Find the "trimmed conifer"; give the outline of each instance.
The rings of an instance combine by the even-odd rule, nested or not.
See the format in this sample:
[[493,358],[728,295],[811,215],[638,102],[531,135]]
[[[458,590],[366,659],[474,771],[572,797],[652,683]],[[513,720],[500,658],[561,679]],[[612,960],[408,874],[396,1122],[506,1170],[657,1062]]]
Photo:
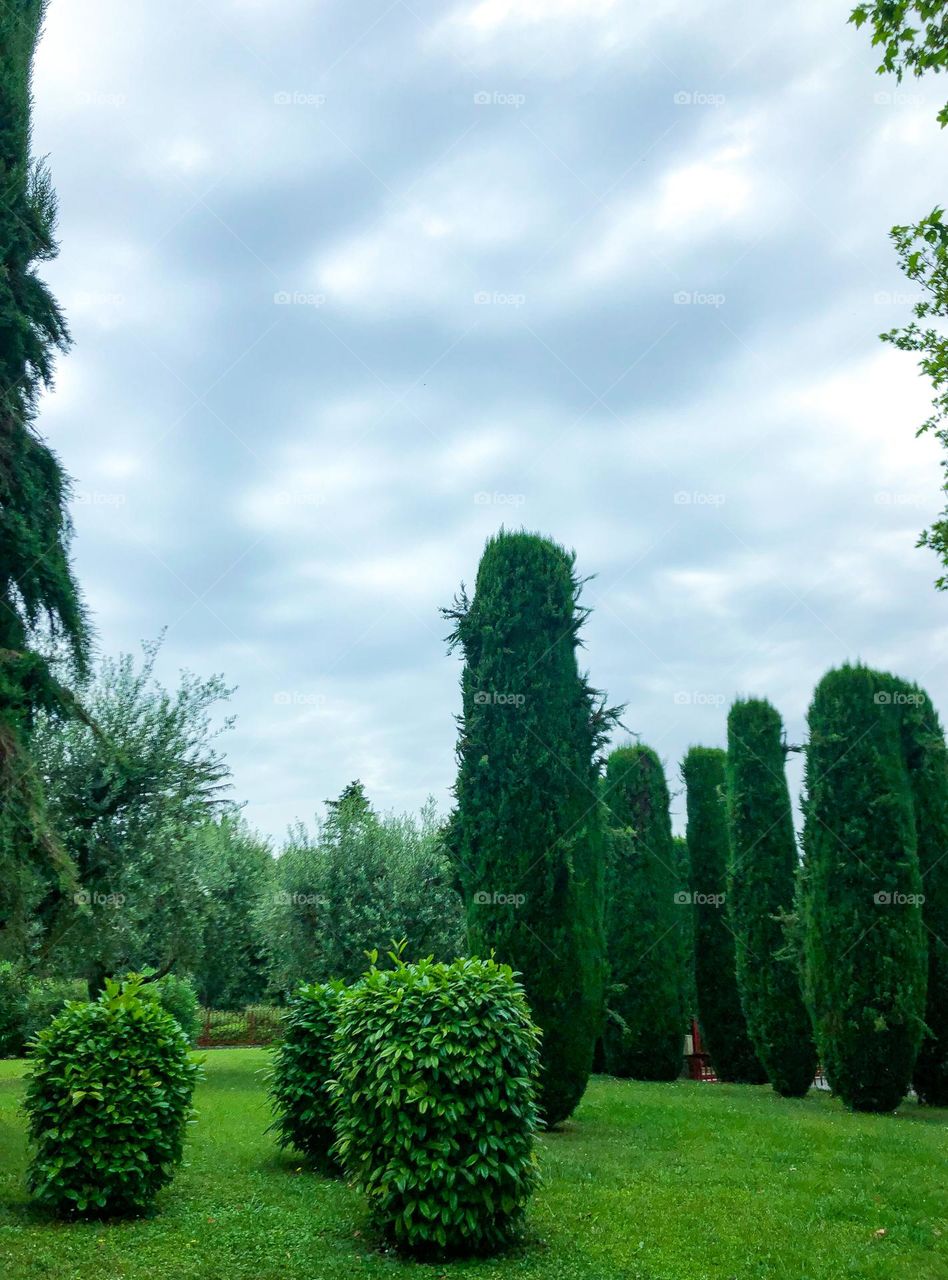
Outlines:
[[738,989],[751,1040],[775,1090],[786,1097],[804,1096],[813,1081],[816,1065],[816,1050],[809,1016],[803,1000],[799,972],[784,932],[784,919],[794,908],[798,858],[789,790],[786,779],[782,721],[776,709],[767,701],[752,699],[735,701],[728,718],[727,789],[730,848],[727,883],[729,920],[735,936]]
[[948,1107],[948,754],[941,722],[928,695],[917,686],[907,684],[905,701],[906,749],[914,803],[918,860],[923,898],[922,917],[928,954],[928,970],[925,1020],[926,1031],[919,1050],[912,1081],[921,1104]]
[[690,901],[690,884],[691,876],[687,842],[685,836],[675,835],[673,841],[677,874],[676,902],[681,955],[681,969],[683,977],[683,1000],[686,1017],[686,1030],[690,1030],[690,1020],[697,1017],[697,1000],[695,978],[695,936],[694,913]]
[[805,994],[813,1022],[820,1059],[834,1090],[851,1109],[886,1112],[897,1108],[909,1086],[923,1030],[928,960],[920,904],[922,885],[918,859],[914,804],[904,741],[905,725],[899,680],[860,665],[847,665],[829,672],[817,686],[809,712],[809,741],[806,757],[806,807],[802,904]]
[[736,974],[735,942],[726,911],[726,881],[729,852],[725,801],[726,753],[717,748],[691,747],[684,760],[682,770],[687,790],[687,841],[691,872],[690,904],[695,919],[695,974],[699,1025],[717,1077],[723,1081],[756,1084],[766,1083],[767,1077],[750,1040],[738,990]]
[[486,543],[471,601],[462,590],[454,608],[445,612],[456,624],[450,641],[464,656],[456,799],[450,842],[465,903],[471,953],[491,954],[520,973],[535,1020],[542,1029],[541,1105],[545,1124],[554,1125],[570,1115],[585,1090],[596,1042],[602,1030],[605,971],[603,919],[604,826],[599,795],[599,750],[615,718],[578,670],[576,649],[587,612],[578,605],[581,586],[571,554],[541,535],[502,530]]
[[611,832],[612,854],[607,875],[606,933],[611,992],[603,1042],[605,1071],[615,1076],[649,1080],[672,1080],[681,1075],[685,1026],[683,955],[681,921],[676,896],[680,890],[679,872],[671,829],[668,788],[661,763],[656,753],[645,745],[614,749],[607,760],[603,794]]

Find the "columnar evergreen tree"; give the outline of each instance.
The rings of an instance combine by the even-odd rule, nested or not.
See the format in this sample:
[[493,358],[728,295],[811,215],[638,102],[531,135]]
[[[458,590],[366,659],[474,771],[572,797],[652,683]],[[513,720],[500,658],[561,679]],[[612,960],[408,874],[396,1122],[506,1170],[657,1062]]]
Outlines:
[[677,835],[673,839],[677,875],[676,896],[677,915],[681,954],[681,966],[683,977],[683,1000],[686,1017],[686,1028],[690,1026],[690,1019],[697,1016],[697,997],[695,979],[695,926],[693,906],[690,902],[690,891],[691,873],[687,842],[686,837]]
[[752,1042],[775,1090],[785,1096],[804,1096],[813,1081],[816,1065],[816,1051],[809,1015],[803,1001],[799,973],[784,932],[783,917],[793,910],[798,858],[786,772],[781,717],[769,702],[754,699],[736,701],[728,716],[727,795],[730,836],[730,855],[727,883],[729,917],[736,941],[736,969],[741,1002]]
[[603,922],[603,825],[597,753],[615,718],[578,670],[576,649],[587,612],[577,604],[581,588],[573,556],[548,539],[528,533],[502,531],[488,541],[480,563],[473,600],[462,591],[454,608],[445,612],[456,624],[450,641],[464,656],[455,812],[450,841],[465,902],[471,951],[484,957],[491,952],[521,973],[533,1015],[543,1031],[542,1107],[546,1123],[553,1126],[571,1114],[586,1088],[595,1044],[602,1030],[605,969]]
[[612,992],[604,1036],[604,1066],[611,1075],[649,1080],[674,1080],[682,1071],[685,1024],[683,954],[680,916],[676,896],[679,891],[679,872],[671,829],[668,790],[661,762],[653,750],[641,744],[616,749],[608,756],[603,794],[611,833],[611,854],[606,882],[606,939]]
[[729,855],[727,820],[725,803],[726,755],[721,749],[694,747],[690,748],[681,767],[687,790],[687,840],[691,871],[690,903],[695,917],[695,972],[699,1024],[718,1079],[726,1081],[756,1084],[765,1083],[767,1076],[755,1053],[741,1005],[736,974],[735,942],[726,911],[726,880]]
[[88,656],[88,629],[68,557],[67,481],[58,460],[36,431],[35,416],[39,392],[51,383],[55,353],[68,347],[67,327],[55,301],[36,271],[37,264],[55,256],[55,198],[47,169],[30,156],[31,65],[44,11],[44,0],[9,0],[0,7],[0,876],[4,889],[0,911],[0,953],[21,951],[30,937],[29,912],[50,879],[73,884],[70,860],[47,828],[41,787],[27,751],[26,740],[37,707],[61,714],[70,703],[38,649],[38,639],[62,646],[81,670]]
[[914,802],[917,846],[923,898],[922,917],[928,954],[928,971],[925,1021],[927,1030],[920,1047],[912,1082],[921,1103],[948,1107],[948,757],[942,725],[928,695],[917,686],[907,686],[904,707],[907,757]]
[[846,665],[827,674],[817,686],[809,712],[809,740],[806,759],[806,810],[802,906],[805,988],[821,1060],[833,1088],[852,1109],[885,1112],[897,1108],[910,1083],[924,1025],[927,972],[927,956],[920,904],[922,890],[912,789],[904,741],[904,711],[901,682],[866,667]]

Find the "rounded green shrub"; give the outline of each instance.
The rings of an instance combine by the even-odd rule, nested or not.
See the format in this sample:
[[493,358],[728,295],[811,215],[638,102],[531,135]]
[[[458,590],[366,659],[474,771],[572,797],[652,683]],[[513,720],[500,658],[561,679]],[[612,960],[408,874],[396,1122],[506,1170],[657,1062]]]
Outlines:
[[24,988],[24,975],[19,966],[9,961],[0,960],[0,1058],[18,1056],[23,1052],[24,1042],[24,1026],[27,1004]]
[[192,1115],[191,1098],[200,1067],[191,1058],[186,1039],[176,1020],[162,1008],[154,992],[134,977],[122,983],[109,980],[97,1001],[71,1003],[35,1040],[25,1099],[32,1153],[28,1184],[36,1199],[61,1214],[128,1215],[149,1209],[159,1191],[169,1183],[181,1158],[186,1126]]
[[766,700],[748,699],[735,701],[728,716],[727,792],[730,837],[730,856],[727,879],[727,908],[735,940],[738,987],[750,1037],[774,1089],[784,1097],[804,1096],[812,1083],[816,1067],[816,1049],[809,1015],[803,1000],[799,971],[785,934],[784,922],[794,907],[799,860],[786,775],[782,722],[776,709]]
[[316,1164],[330,1170],[335,1163],[331,1148],[335,1140],[335,1109],[331,1088],[333,1051],[340,1007],[347,989],[343,981],[303,985],[288,1001],[283,1017],[283,1038],[273,1051],[273,1063],[269,1078],[269,1092],[275,1118],[269,1129],[277,1131],[279,1146],[295,1148]]
[[400,1250],[419,1256],[488,1252],[505,1244],[516,1234],[537,1177],[534,1138],[539,1123],[536,1096],[540,1032],[534,1024],[523,991],[509,967],[471,957],[444,964],[428,960],[383,971],[373,967],[342,1001],[335,1058],[333,1094],[338,1110],[338,1153],[346,1172],[367,1196],[376,1225]]
[[918,855],[914,800],[905,747],[903,685],[891,676],[862,666],[847,665],[826,674],[815,690],[809,713],[802,892],[802,921],[805,989],[821,1061],[832,1087],[852,1110],[893,1111],[907,1092],[924,1029],[928,957],[921,908],[922,886]]
[[695,942],[695,973],[698,1021],[717,1076],[723,1081],[753,1084],[767,1083],[767,1077],[752,1045],[740,1000],[736,972],[735,942],[726,911],[726,883],[729,842],[725,804],[726,752],[715,748],[691,747],[683,761],[682,771],[687,790],[687,841],[691,878],[690,892],[681,894],[683,908],[694,912]]
[[606,880],[606,931],[611,982],[610,1011],[603,1037],[605,1071],[621,1078],[674,1081],[682,1072],[686,1017],[685,978],[679,904],[679,867],[671,829],[668,789],[661,761],[652,749],[640,744],[616,749],[608,757],[603,792],[610,827],[611,853]]
[[189,1045],[193,1046],[197,1041],[202,1021],[197,992],[190,978],[169,972],[155,983],[155,989],[160,1005],[175,1018],[184,1033]]

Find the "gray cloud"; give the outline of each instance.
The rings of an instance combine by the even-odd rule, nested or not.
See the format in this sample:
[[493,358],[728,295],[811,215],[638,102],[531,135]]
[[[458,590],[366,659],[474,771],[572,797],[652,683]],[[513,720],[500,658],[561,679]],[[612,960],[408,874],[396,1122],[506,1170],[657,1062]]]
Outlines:
[[926,400],[912,363],[876,340],[910,308],[885,232],[942,199],[934,157],[943,146],[931,91],[877,79],[868,42],[817,0],[774,14],[692,1],[641,8],[618,0],[495,0],[310,6],[299,0],[133,6],[114,0],[53,0],[37,69],[36,148],[49,154],[61,202],[62,255],[48,272],[77,338],[42,421],[76,481],[77,564],[109,652],[169,628],[162,669],[222,670],[238,687],[229,753],[250,818],[275,835],[359,775],[382,806],[416,806],[430,790],[445,802],[452,779],[458,663],[445,655],[439,607],[474,573],[484,539],[502,523],[540,528],[577,549],[593,607],[585,656],[595,682],[629,705],[625,721],[665,755],[672,780],[687,744],[722,742],[727,704],[737,692],[771,695],[799,742],[811,687],[828,666],[856,656],[918,678],[945,705],[943,601],[930,589],[935,567],[912,543],[939,505],[937,450],[912,436]]

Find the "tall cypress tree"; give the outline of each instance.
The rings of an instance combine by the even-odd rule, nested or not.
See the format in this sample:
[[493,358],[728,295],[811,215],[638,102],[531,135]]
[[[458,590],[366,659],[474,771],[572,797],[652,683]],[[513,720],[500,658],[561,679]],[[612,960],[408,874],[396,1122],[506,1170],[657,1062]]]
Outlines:
[[68,556],[67,482],[57,458],[37,432],[35,418],[39,393],[51,383],[55,354],[69,345],[61,310],[37,273],[37,264],[55,256],[54,228],[56,205],[48,170],[30,155],[31,66],[45,7],[44,0],[7,0],[0,8],[0,874],[5,890],[0,911],[0,954],[21,951],[30,933],[30,909],[53,878],[66,885],[72,876],[68,859],[47,829],[41,788],[26,747],[35,709],[63,711],[69,701],[37,647],[38,638],[68,651],[80,671],[88,654],[87,626]]
[[599,749],[615,718],[578,670],[576,651],[586,612],[578,603],[581,586],[571,553],[535,534],[502,531],[488,541],[479,566],[473,600],[463,592],[447,614],[456,624],[450,641],[464,656],[455,812],[452,821],[451,844],[465,901],[470,945],[474,953],[495,955],[521,973],[535,1019],[543,1031],[542,1105],[548,1126],[569,1117],[584,1092],[602,1025],[605,972],[603,909],[604,826],[599,793]]
[[781,917],[793,910],[798,862],[790,796],[785,773],[785,752],[781,717],[769,702],[754,699],[736,701],[728,716],[727,793],[730,840],[728,876],[728,910],[736,944],[736,969],[741,1002],[752,1042],[775,1090],[785,1096],[804,1096],[813,1081],[816,1065],[816,1049],[796,963],[790,956]]
[[690,1031],[690,1019],[697,1017],[697,999],[695,977],[695,923],[690,891],[691,873],[687,842],[686,837],[675,835],[673,841],[677,879],[675,903],[676,901],[683,984],[683,1001],[686,1018],[686,1029]]
[[685,1024],[683,954],[680,917],[675,895],[679,892],[679,870],[672,836],[667,783],[657,753],[643,745],[617,748],[608,756],[603,795],[612,836],[606,898],[606,939],[612,993],[604,1037],[604,1066],[611,1075],[648,1080],[674,1080],[682,1071]]
[[917,849],[923,898],[922,917],[928,954],[928,971],[925,1019],[926,1029],[915,1065],[913,1085],[921,1103],[948,1107],[948,756],[942,724],[928,695],[916,685],[906,685],[904,706],[905,742],[914,803]]
[[897,1108],[910,1083],[923,1030],[927,975],[927,951],[919,902],[922,892],[913,797],[905,747],[901,682],[865,667],[847,665],[826,674],[816,688],[809,712],[809,741],[806,758],[806,809],[802,906],[805,993],[815,1030],[820,1059],[835,1090],[852,1109],[885,1112]]
[[691,872],[691,899],[695,922],[695,972],[699,1024],[717,1076],[724,1081],[757,1084],[766,1083],[767,1077],[750,1040],[737,986],[735,944],[725,905],[728,853],[728,834],[725,802],[726,752],[715,748],[691,747],[681,766],[687,790],[687,841]]

